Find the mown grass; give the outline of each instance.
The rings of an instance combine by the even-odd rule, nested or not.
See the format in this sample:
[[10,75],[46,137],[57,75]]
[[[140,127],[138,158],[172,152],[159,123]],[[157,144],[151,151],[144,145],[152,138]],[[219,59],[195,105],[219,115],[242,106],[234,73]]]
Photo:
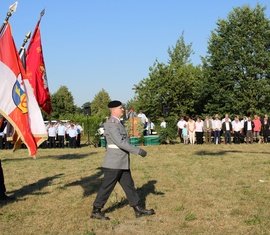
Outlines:
[[149,154],[146,158],[132,155],[131,160],[132,174],[143,203],[148,207],[156,209],[156,215],[136,219],[119,184],[109,199],[104,209],[111,220],[105,221],[91,220],[89,217],[96,194],[102,179],[100,168],[102,162],[105,149],[86,146],[80,149],[40,149],[36,160],[31,159],[27,154],[27,150],[20,150],[14,153],[10,151],[0,151],[3,166],[8,194],[17,196],[17,201],[7,204],[0,204],[0,234],[81,234],[85,235],[102,234],[270,234],[270,146],[257,144],[251,145],[208,145],[196,146],[175,144],[177,145],[144,146]]

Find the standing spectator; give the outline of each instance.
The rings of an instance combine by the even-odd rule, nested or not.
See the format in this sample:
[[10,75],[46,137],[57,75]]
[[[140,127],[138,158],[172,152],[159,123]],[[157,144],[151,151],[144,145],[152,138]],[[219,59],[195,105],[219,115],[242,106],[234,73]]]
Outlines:
[[127,110],[126,109],[127,114],[126,112],[126,118],[128,119],[132,118],[137,117],[137,113],[135,112],[133,107],[131,107],[129,111]]
[[69,141],[70,148],[76,148],[76,142],[77,134],[77,130],[74,124],[72,123],[70,126],[69,131],[68,129]]
[[222,123],[225,122],[226,119],[229,120],[230,123],[231,121],[230,117],[229,119],[229,114],[225,114],[225,116],[222,120]]
[[76,125],[77,132],[76,147],[80,148],[81,146],[81,134],[83,130],[82,126],[78,123]]
[[187,125],[185,124],[182,130],[182,136],[184,143],[184,144],[188,144],[189,136],[188,137],[188,132]]
[[268,143],[268,138],[270,134],[270,129],[269,131],[270,125],[269,119],[267,115],[265,115],[263,120],[262,123],[262,129],[263,139],[264,143]]
[[207,144],[211,143],[212,127],[212,122],[209,118],[209,116],[206,116],[205,120],[204,121],[203,127],[205,139],[205,143]]
[[239,116],[237,115],[232,122],[232,126],[234,138],[234,143],[236,144],[240,144],[241,140],[241,134],[243,127],[243,126],[239,119]]
[[161,123],[160,124],[161,129],[162,128],[166,128],[167,126],[167,124],[164,118],[163,118]]
[[195,123],[195,127],[196,143],[199,144],[203,144],[203,126],[204,122],[202,121],[200,117],[197,117],[197,119]]
[[191,144],[194,144],[195,142],[195,122],[190,116],[187,123],[187,124],[189,139]]
[[231,139],[232,125],[231,120],[230,122],[228,117],[227,116],[222,124],[222,128],[224,135],[225,144],[231,144]]
[[142,124],[143,122],[144,133],[142,134],[147,135],[147,124],[148,120],[146,116],[143,112],[144,111],[140,110],[138,116],[141,120]]
[[154,131],[155,125],[150,119],[149,117],[147,124],[147,133],[148,135],[152,135]]
[[48,136],[49,144],[49,148],[55,148],[56,146],[56,136],[57,132],[56,127],[51,121],[48,128]]
[[254,125],[253,120],[252,122],[250,115],[247,120],[244,124],[244,130],[246,134],[246,142],[247,144],[250,143],[252,144],[253,142],[253,133]]
[[64,144],[66,131],[66,127],[64,126],[62,122],[59,122],[58,126],[57,127],[57,133],[58,137],[59,145],[60,148],[64,148]]
[[215,118],[212,122],[212,126],[214,133],[214,143],[216,144],[220,144],[220,134],[222,126],[222,123],[220,119],[219,120],[219,115],[217,114],[216,113]]
[[180,120],[177,122],[178,134],[180,139],[180,143],[184,142],[183,141],[182,134],[182,130],[185,124],[186,126],[187,122],[185,121],[183,115],[181,118],[180,116]]
[[247,120],[247,116],[243,116],[242,120],[240,121],[242,125],[241,139],[241,143],[244,143],[245,141],[246,133],[244,127],[244,125]]
[[253,137],[254,139],[255,137],[255,141],[258,142],[260,138],[261,126],[261,124],[262,126],[261,121],[258,115],[254,115],[253,124],[254,122]]

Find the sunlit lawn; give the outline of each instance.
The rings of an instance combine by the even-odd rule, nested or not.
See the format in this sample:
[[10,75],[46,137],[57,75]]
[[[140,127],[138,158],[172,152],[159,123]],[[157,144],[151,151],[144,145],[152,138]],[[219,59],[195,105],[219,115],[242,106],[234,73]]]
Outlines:
[[120,186],[116,187],[104,209],[112,220],[108,221],[91,220],[89,217],[95,196],[102,179],[102,174],[100,169],[105,149],[86,146],[79,149],[40,149],[36,160],[31,159],[25,149],[14,152],[4,150],[0,152],[5,175],[8,194],[16,196],[17,200],[13,203],[0,205],[0,234],[270,234],[270,145],[218,145],[186,146],[177,144],[173,145],[143,146],[150,153],[145,159],[132,154],[132,174],[143,203],[148,207],[156,209],[156,215],[136,219],[130,207]]

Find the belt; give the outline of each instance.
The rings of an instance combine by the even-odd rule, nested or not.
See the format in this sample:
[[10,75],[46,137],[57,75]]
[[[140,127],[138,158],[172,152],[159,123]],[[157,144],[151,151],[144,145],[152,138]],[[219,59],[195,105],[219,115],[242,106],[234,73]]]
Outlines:
[[109,144],[108,143],[107,148],[118,149],[120,148],[116,145],[114,144]]

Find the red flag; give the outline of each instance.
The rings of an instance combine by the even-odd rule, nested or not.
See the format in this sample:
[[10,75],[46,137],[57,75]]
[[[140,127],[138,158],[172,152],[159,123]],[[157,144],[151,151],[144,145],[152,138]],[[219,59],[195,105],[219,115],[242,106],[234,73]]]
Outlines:
[[48,85],[44,60],[41,41],[40,29],[39,25],[40,23],[40,19],[36,26],[35,30],[33,34],[26,53],[26,70],[27,76],[32,87],[33,87],[34,93],[38,103],[42,110],[49,114],[52,112],[51,100]]
[[11,32],[10,26],[8,23],[0,35],[0,85],[0,113],[10,122],[17,132],[20,137],[23,141],[27,147],[31,156],[35,156],[37,150],[37,146],[35,142],[34,138],[31,132],[28,114],[28,104],[26,90],[24,84],[23,77],[25,76],[25,72],[23,68],[18,54],[16,48]]

